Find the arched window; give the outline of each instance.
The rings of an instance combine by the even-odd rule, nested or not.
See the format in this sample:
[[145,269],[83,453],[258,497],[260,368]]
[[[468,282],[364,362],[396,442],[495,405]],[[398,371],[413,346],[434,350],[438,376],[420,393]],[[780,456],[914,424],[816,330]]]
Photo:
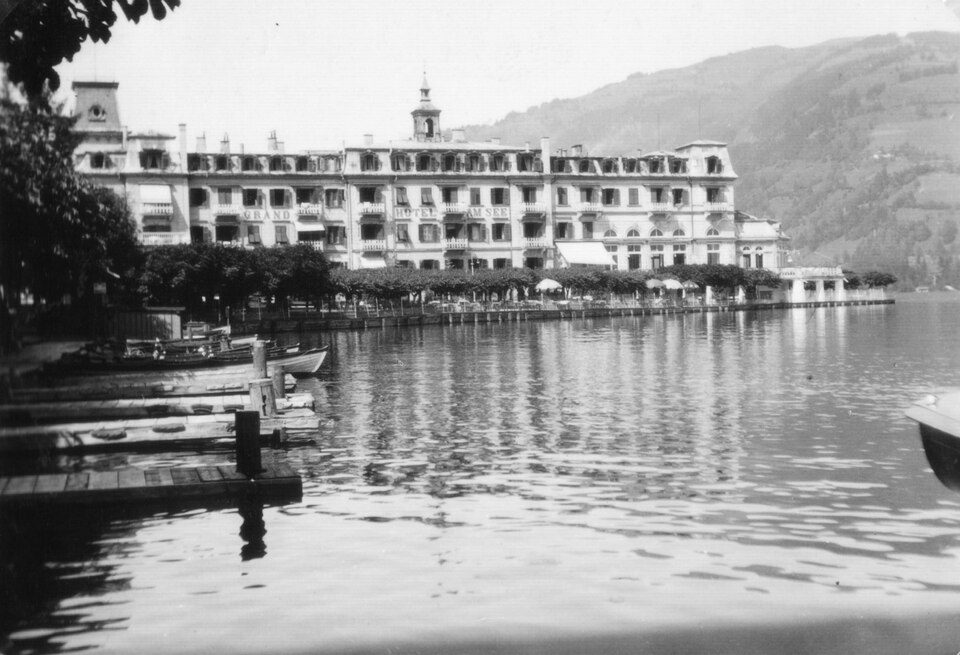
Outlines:
[[676,229],[673,233],[674,238],[675,237],[683,237],[686,235],[685,234],[684,230],[680,229]]
[[650,233],[650,237],[662,237],[663,235],[662,231],[657,228],[653,228]]
[[425,121],[425,132],[427,137],[434,137],[434,122],[432,118],[427,118]]
[[606,238],[616,238],[617,236],[615,230],[610,229],[606,231],[605,230],[603,237]]
[[638,230],[636,229],[630,229],[627,234],[627,238],[640,238],[641,236]]
[[714,237],[719,236],[719,232],[716,228],[712,227],[711,227],[706,231],[706,236],[710,237]]
[[763,251],[763,247],[759,246],[758,246],[754,249],[758,252],[762,252]]

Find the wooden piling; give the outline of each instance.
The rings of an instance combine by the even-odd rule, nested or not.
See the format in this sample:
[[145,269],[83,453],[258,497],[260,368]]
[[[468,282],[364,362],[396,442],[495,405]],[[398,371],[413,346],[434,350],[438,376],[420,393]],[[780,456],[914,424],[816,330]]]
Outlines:
[[268,378],[267,367],[267,362],[265,342],[258,340],[254,342],[252,349],[254,378],[260,378]]
[[235,415],[236,443],[236,471],[251,478],[263,471],[261,460],[260,439],[260,413],[255,411],[237,411]]
[[266,377],[251,381],[249,389],[251,410],[256,410],[261,417],[272,417],[277,415],[277,410],[273,379]]
[[276,366],[272,373],[272,383],[275,399],[285,399],[285,374],[281,366]]

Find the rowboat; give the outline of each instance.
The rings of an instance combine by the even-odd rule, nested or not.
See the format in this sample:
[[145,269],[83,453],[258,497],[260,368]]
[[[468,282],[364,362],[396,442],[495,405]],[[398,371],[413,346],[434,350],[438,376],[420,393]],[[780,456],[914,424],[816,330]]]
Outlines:
[[[217,370],[249,368],[253,362],[252,350],[240,350],[205,355],[194,353],[159,357],[103,355],[88,351],[64,355],[61,360],[45,366],[45,372],[52,374],[95,375],[107,373],[170,372],[201,370]],[[304,350],[297,346],[269,348],[266,352],[267,363],[279,367],[295,376],[308,376],[317,372],[327,355],[328,346]]]
[[926,457],[936,477],[946,486],[955,491],[960,491],[960,391],[952,391],[936,395],[930,395],[916,402],[906,410],[906,416],[918,422],[922,442]]

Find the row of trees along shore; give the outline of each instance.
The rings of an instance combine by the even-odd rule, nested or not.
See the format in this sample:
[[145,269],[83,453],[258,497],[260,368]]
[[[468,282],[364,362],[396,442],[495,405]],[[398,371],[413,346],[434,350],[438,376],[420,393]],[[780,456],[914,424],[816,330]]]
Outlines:
[[[619,271],[581,268],[537,269],[424,270],[399,267],[352,270],[330,267],[322,253],[304,244],[270,248],[243,249],[206,243],[153,248],[148,252],[138,288],[144,302],[153,305],[183,306],[191,313],[200,314],[227,307],[242,309],[254,295],[272,299],[281,311],[286,311],[292,299],[306,300],[316,307],[330,306],[340,294],[348,301],[373,300],[398,304],[405,298],[415,305],[436,297],[489,300],[515,297],[522,299],[530,296],[538,282],[546,278],[555,280],[573,295],[591,295],[595,297],[632,296],[652,293],[645,282],[651,279],[673,279],[694,282],[701,291],[708,285],[719,293],[731,293],[739,286],[751,293],[761,286],[778,287],[782,281],[774,272],[763,269],[744,269],[734,265],[675,265],[652,271]],[[847,286],[860,286],[860,277],[849,273]],[[879,281],[878,273],[864,275],[866,281]]]

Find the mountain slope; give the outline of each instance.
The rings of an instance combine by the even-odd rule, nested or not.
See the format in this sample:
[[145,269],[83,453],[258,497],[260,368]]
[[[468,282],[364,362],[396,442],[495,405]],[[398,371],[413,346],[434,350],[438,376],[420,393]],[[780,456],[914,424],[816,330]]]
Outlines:
[[496,136],[508,143],[538,142],[541,135],[550,135],[553,149],[582,143],[589,152],[620,154],[674,147],[698,138],[726,141],[739,179],[736,192],[737,208],[781,221],[804,263],[836,262],[856,269],[882,268],[898,275],[906,284],[960,284],[960,243],[955,239],[960,221],[960,33],[921,33],[900,37],[892,35],[833,41],[802,49],[767,47],[714,58],[686,68],[633,76],[579,98],[555,100],[506,117],[492,126],[466,126],[467,137],[481,141]]

